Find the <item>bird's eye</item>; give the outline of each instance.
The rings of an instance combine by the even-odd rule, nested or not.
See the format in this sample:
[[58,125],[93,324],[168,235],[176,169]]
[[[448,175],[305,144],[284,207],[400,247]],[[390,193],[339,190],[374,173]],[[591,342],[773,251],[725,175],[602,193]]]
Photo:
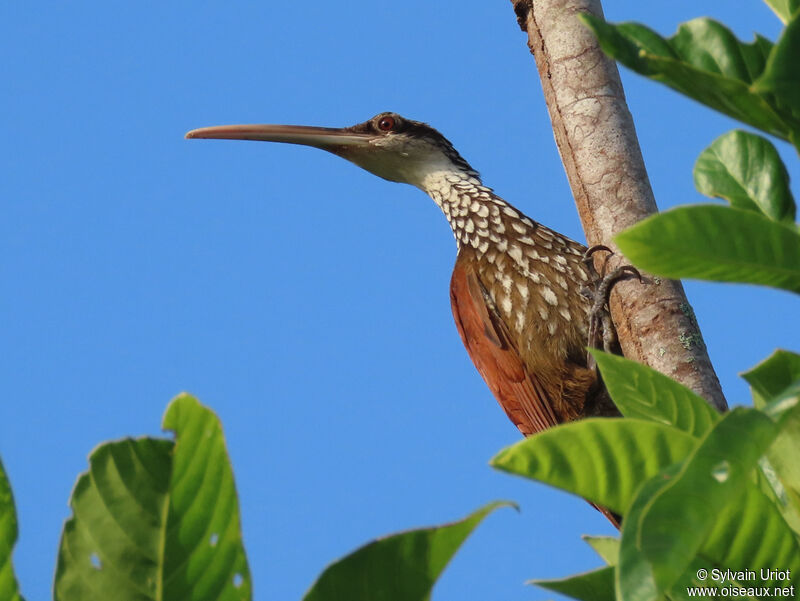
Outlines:
[[378,122],[378,128],[382,131],[392,131],[397,123],[394,118],[390,116],[383,116]]

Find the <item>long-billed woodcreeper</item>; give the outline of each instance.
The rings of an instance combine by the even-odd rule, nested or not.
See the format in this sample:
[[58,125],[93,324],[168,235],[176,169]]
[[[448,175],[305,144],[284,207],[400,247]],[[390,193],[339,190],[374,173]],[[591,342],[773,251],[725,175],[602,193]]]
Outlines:
[[586,260],[586,247],[530,219],[483,184],[478,174],[443,135],[429,125],[386,112],[355,126],[340,129],[281,125],[237,125],[202,128],[188,132],[186,138],[240,139],[280,142],[313,146],[340,156],[384,179],[411,184],[426,192],[442,210],[454,233],[458,252],[449,290],[456,325],[469,355],[504,411],[525,437],[563,422],[594,415],[617,415],[594,368],[587,364],[587,345],[593,300],[587,293],[598,277]]

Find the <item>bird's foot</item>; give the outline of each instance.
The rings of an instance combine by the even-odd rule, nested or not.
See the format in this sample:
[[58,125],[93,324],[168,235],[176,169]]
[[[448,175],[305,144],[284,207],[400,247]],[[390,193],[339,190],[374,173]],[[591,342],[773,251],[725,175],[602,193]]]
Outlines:
[[[589,348],[600,348],[607,352],[614,352],[618,346],[615,329],[608,308],[608,302],[611,291],[617,282],[628,277],[636,277],[641,283],[642,279],[640,272],[634,267],[630,265],[624,265],[616,268],[609,273],[606,273],[608,258],[602,264],[599,275],[592,284],[592,289],[585,289],[581,292],[593,302],[589,313],[588,344]],[[596,245],[589,248],[584,254],[584,261],[588,264],[592,264],[593,259],[592,255],[599,251],[606,251],[610,255],[614,253],[605,245]],[[594,359],[590,353],[587,358],[587,364],[592,369],[597,368]]]

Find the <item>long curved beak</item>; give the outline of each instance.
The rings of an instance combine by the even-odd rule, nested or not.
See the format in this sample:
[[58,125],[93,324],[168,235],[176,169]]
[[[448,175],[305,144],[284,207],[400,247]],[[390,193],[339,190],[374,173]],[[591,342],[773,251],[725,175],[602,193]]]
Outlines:
[[191,130],[185,135],[185,139],[224,139],[278,142],[310,146],[330,151],[347,147],[365,147],[376,137],[370,134],[353,132],[343,128],[333,128],[291,125],[253,124],[249,125],[232,125],[208,127]]

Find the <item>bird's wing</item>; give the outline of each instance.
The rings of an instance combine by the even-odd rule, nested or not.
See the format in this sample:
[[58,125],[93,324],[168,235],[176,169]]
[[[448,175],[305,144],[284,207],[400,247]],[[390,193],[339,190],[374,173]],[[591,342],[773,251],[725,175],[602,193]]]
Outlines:
[[529,372],[514,345],[507,327],[498,313],[489,295],[469,261],[457,260],[451,281],[451,304],[457,328],[464,344],[474,364],[511,420],[525,436],[530,435],[556,425],[558,421],[555,416],[552,401],[536,375]]

